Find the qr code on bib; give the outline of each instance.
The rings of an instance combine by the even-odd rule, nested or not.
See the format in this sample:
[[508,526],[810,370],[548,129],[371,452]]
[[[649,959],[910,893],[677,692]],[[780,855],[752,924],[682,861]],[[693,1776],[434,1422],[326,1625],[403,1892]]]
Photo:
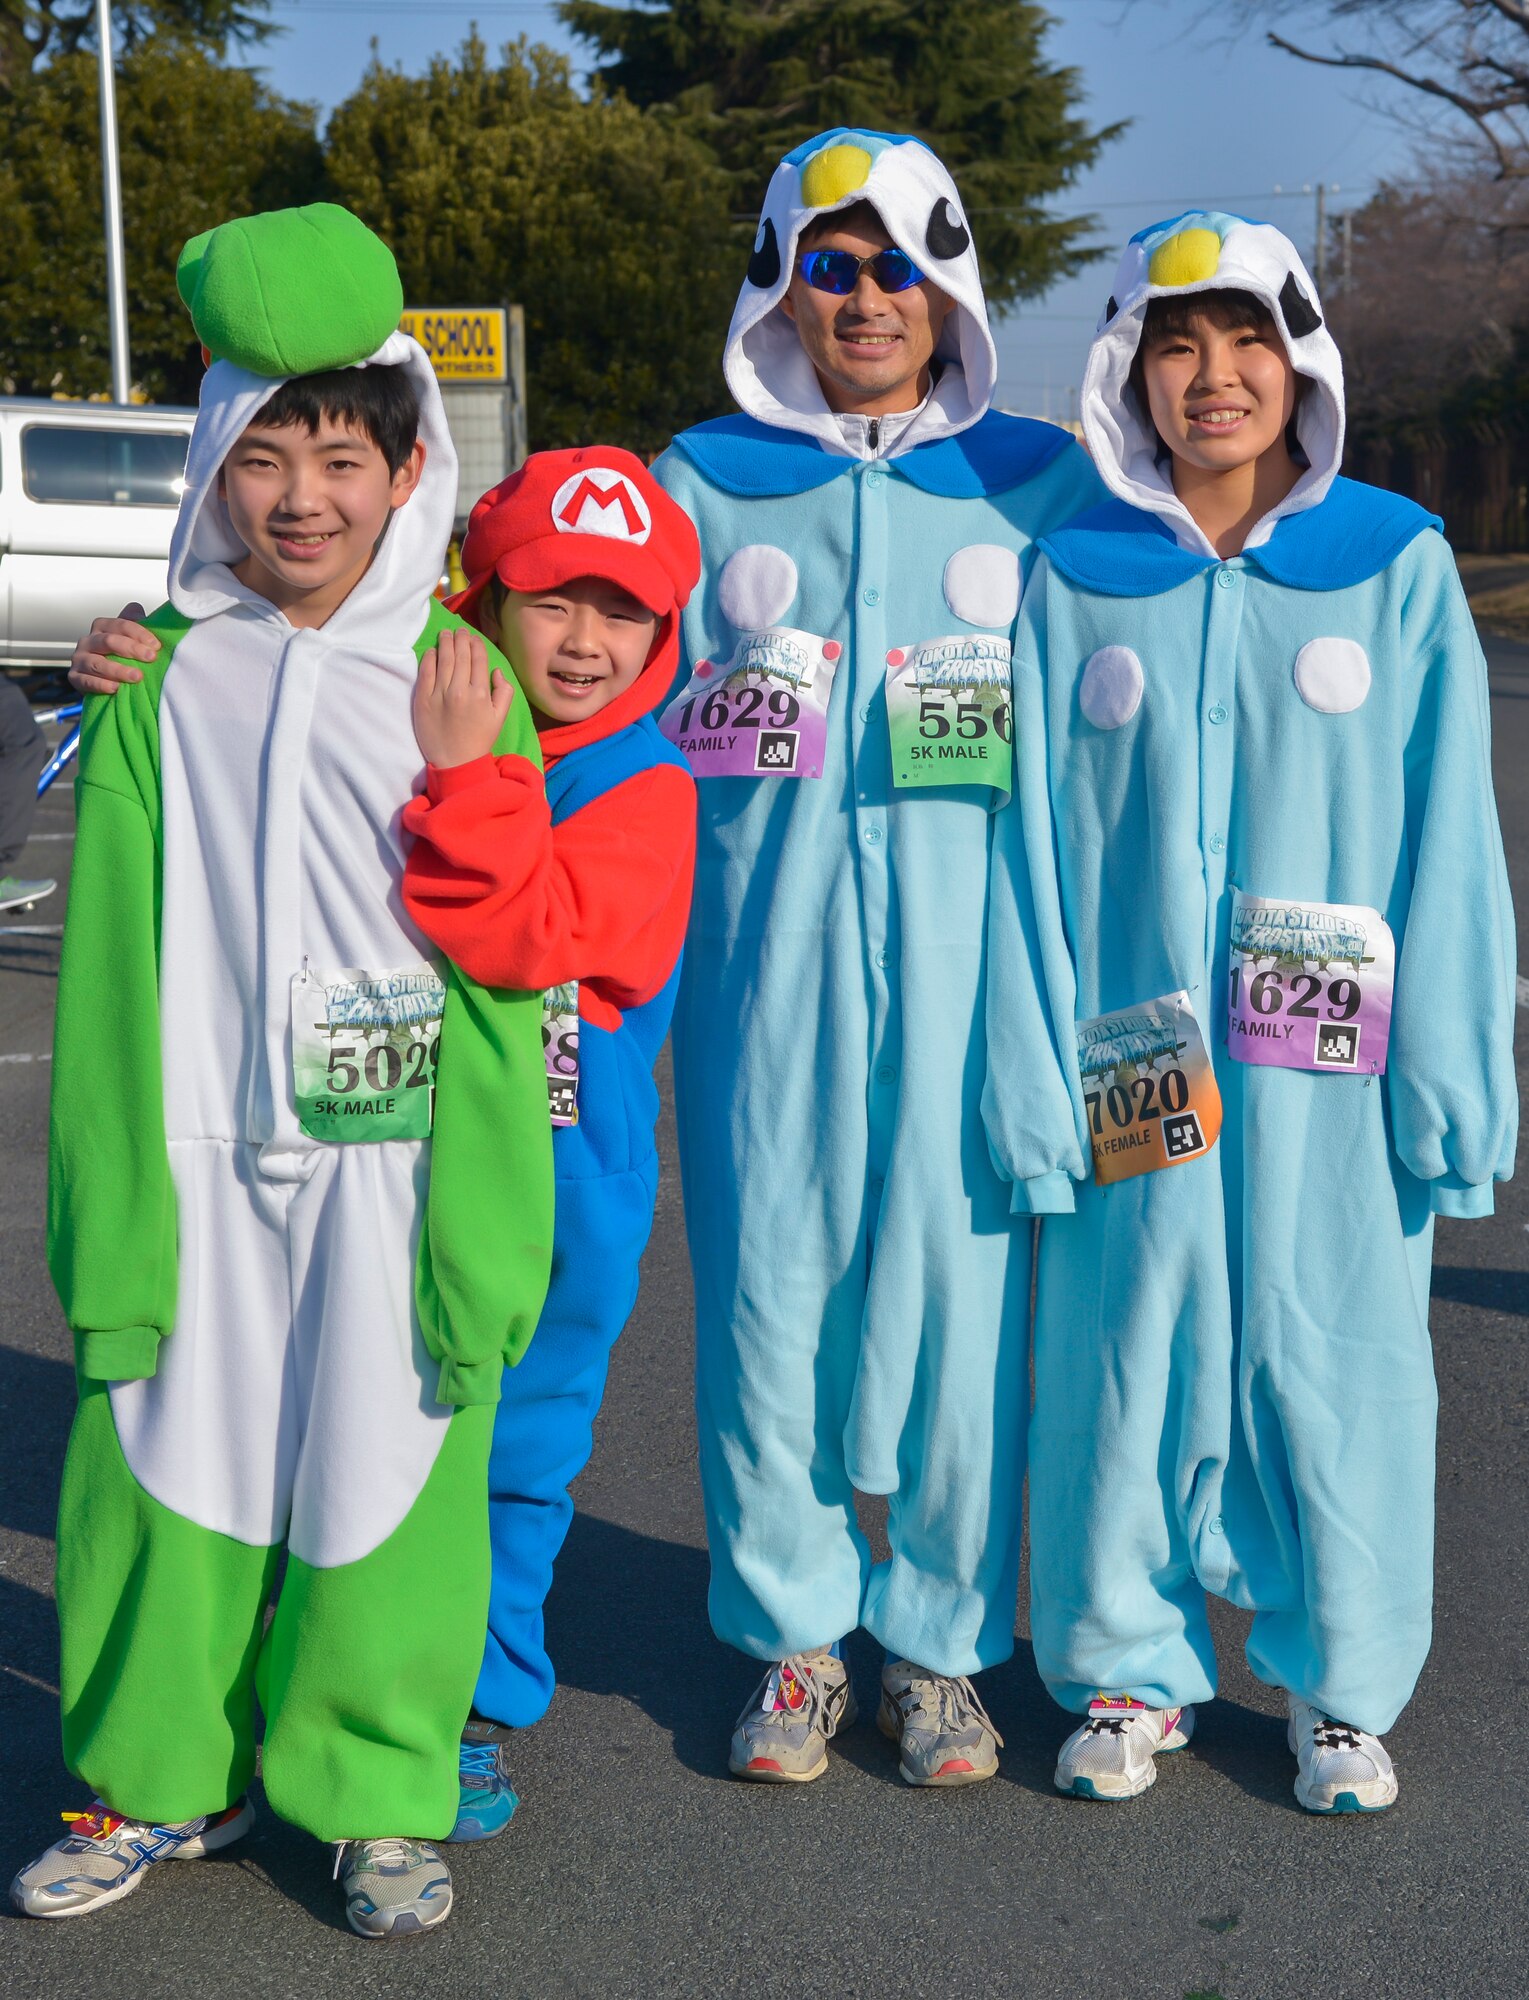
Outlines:
[[1318,1066],[1354,1069],[1358,1064],[1360,1029],[1359,1024],[1333,1024],[1320,1026],[1317,1033],[1315,1061]]
[[790,772],[795,768],[798,740],[796,733],[786,731],[761,731],[756,750],[756,770],[770,773]]
[[1205,1142],[1198,1118],[1192,1110],[1177,1114],[1168,1114],[1163,1118],[1162,1131],[1165,1150],[1170,1162],[1183,1158],[1204,1150]]

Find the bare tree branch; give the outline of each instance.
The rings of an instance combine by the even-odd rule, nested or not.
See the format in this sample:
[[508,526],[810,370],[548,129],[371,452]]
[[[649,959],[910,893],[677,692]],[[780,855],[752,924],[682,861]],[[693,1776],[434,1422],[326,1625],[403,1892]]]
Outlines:
[[1384,74],[1419,92],[1450,104],[1475,125],[1497,160],[1499,178],[1514,178],[1529,173],[1529,160],[1517,158],[1492,129],[1489,119],[1523,107],[1521,94],[1498,93],[1495,101],[1471,97],[1428,76],[1419,76],[1383,58],[1344,51],[1331,56],[1305,49],[1270,31],[1267,38],[1272,45],[1304,61],[1323,66]]

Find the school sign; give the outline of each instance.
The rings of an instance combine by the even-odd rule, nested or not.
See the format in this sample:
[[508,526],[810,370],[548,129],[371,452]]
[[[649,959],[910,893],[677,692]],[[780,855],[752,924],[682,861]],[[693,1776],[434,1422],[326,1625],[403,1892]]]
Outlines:
[[401,319],[401,330],[420,343],[442,383],[504,384],[508,379],[507,311],[502,307],[406,308]]
[[470,509],[478,497],[522,463],[527,453],[524,311],[518,304],[494,306],[415,306],[404,309],[399,328],[421,345],[436,375],[458,461],[457,533],[464,531]]

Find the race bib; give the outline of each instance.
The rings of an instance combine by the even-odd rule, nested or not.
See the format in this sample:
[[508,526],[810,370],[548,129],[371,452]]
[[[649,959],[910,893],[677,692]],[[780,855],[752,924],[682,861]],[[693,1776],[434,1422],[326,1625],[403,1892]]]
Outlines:
[[1370,907],[1266,899],[1235,891],[1231,918],[1228,1049],[1234,1059],[1250,1064],[1374,1076],[1385,1072],[1395,973],[1395,939],[1378,911]]
[[886,654],[886,696],[894,784],[898,787],[981,785],[1007,793],[1011,788],[1012,763],[1011,650],[1009,639],[978,634],[945,637]]
[[780,626],[743,635],[726,665],[700,660],[685,687],[660,718],[660,730],[685,756],[696,776],[819,778],[823,770],[829,696],[843,646],[803,631]]
[[579,1037],[578,984],[575,980],[552,988],[544,994],[541,1031],[548,1088],[550,1120],[553,1126],[572,1126],[578,1124]]
[[1085,1107],[1088,1119],[1095,1181],[1105,1186],[1201,1156],[1217,1143],[1222,1123],[1221,1100],[1212,1065],[1187,993],[1182,991],[1079,1023],[1076,1030]]
[[321,979],[306,966],[291,981],[293,1096],[299,1124],[311,1138],[337,1143],[426,1138],[431,1132],[438,1042],[447,990],[431,967],[416,966],[393,972],[345,970]]

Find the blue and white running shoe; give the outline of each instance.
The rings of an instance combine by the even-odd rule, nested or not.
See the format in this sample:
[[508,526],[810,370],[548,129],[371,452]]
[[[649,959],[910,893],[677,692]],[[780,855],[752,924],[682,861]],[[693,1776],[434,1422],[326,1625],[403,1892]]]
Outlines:
[[504,1726],[474,1714],[463,1730],[459,1760],[459,1803],[457,1819],[448,1840],[452,1843],[485,1841],[497,1837],[509,1823],[519,1801],[508,1780],[507,1748],[512,1732]]
[[133,1821],[110,1811],[99,1800],[89,1811],[63,1813],[72,1830],[14,1878],[10,1890],[11,1905],[19,1914],[45,1918],[64,1918],[84,1915],[119,1900],[136,1890],[154,1864],[165,1860],[202,1858],[236,1841],[253,1824],[254,1812],[248,1801],[243,1798],[223,1811],[173,1825]]

